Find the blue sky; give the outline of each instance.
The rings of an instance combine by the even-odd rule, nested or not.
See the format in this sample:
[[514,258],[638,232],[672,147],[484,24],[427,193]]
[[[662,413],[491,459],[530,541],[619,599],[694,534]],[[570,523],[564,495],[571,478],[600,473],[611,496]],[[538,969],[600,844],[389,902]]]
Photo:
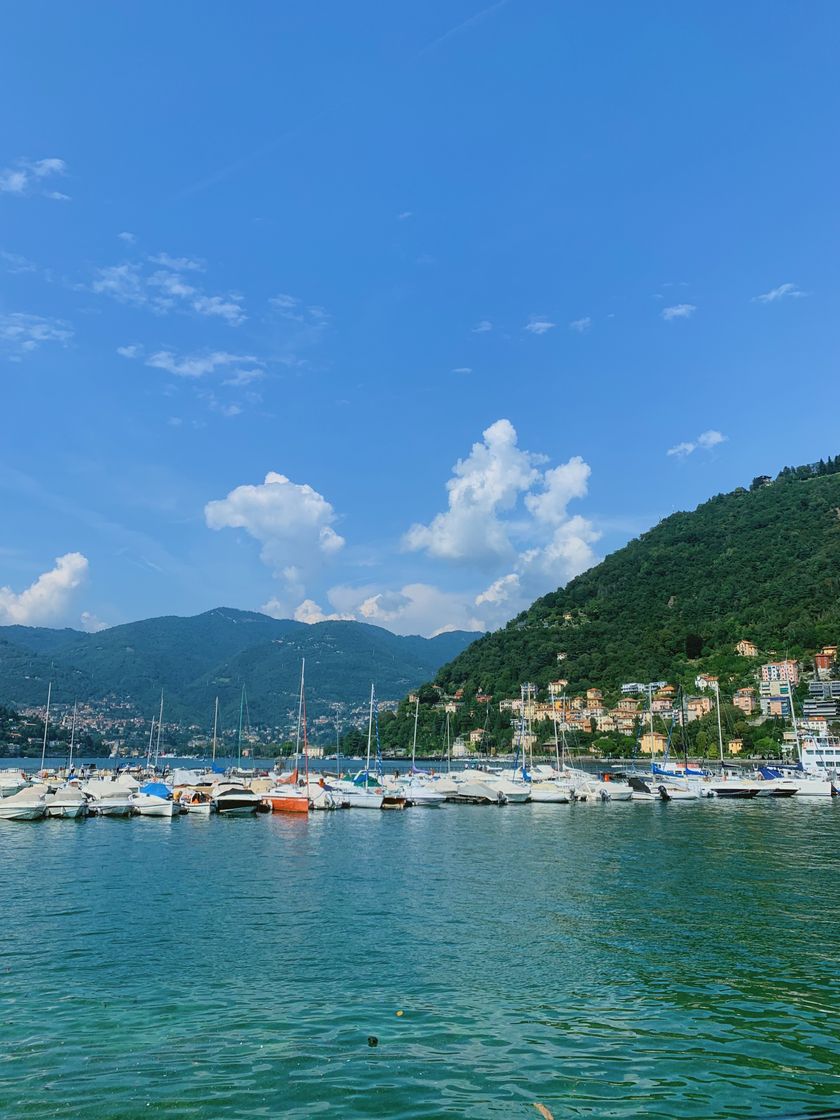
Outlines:
[[835,3],[625,4],[447,0],[394,4],[317,2],[56,4],[35,1],[7,11],[0,51],[0,89],[7,112],[0,140],[0,495],[0,621],[96,627],[163,613],[189,614],[223,604],[303,618],[358,617],[405,633],[494,626],[667,514],[779,468],[840,452],[837,412],[837,37],[840,14]]

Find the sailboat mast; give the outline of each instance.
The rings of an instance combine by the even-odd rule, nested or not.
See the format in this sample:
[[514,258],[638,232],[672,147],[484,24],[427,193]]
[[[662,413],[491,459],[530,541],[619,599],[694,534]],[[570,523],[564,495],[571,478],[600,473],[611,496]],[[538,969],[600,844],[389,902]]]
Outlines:
[[72,771],[73,763],[73,756],[75,737],[77,710],[77,701],[74,701],[74,705],[71,730],[71,739],[70,744],[68,769]]
[[558,773],[561,769],[560,762],[560,752],[558,728],[556,705],[556,701],[553,688],[551,694],[552,713],[554,734],[555,752],[555,762]]
[[215,699],[214,714],[212,749],[212,762],[215,762],[216,757],[217,743],[218,715],[219,701],[218,694]]
[[44,770],[46,750],[48,739],[48,731],[50,710],[51,698],[51,680],[48,685],[48,694],[45,717],[43,742],[42,747],[41,764],[40,769]]
[[303,751],[305,775],[305,786],[308,798],[309,784],[309,767],[307,731],[306,710],[304,690],[304,686],[303,665],[302,664],[301,683],[301,697],[303,730]]
[[448,772],[451,773],[451,756],[450,733],[450,720],[449,713],[447,710],[446,717],[446,738],[447,760],[447,764]]
[[419,708],[419,694],[418,694],[415,701],[415,711],[413,733],[412,756],[412,774],[416,768],[416,750],[418,726]]
[[370,769],[370,760],[373,726],[374,685],[372,681],[371,687],[369,717],[369,724],[367,744],[366,766],[365,768],[366,782]]
[[147,751],[146,768],[149,769],[151,765],[152,747],[154,737],[155,723],[155,718],[153,717],[150,729],[149,741]]
[[301,671],[299,695],[299,707],[296,734],[295,759],[295,770],[297,770],[299,764],[301,743],[301,727],[304,716],[304,684],[305,658],[302,658],[301,665]]
[[241,754],[242,728],[244,705],[245,693],[245,687],[243,683],[241,693],[237,745],[237,767],[239,770],[241,763]]
[[654,724],[652,702],[653,687],[650,683],[647,688],[649,703],[649,718],[650,740],[651,771],[652,769],[655,753]]
[[155,756],[155,770],[159,765],[163,712],[164,694],[162,688],[161,693],[160,707],[158,721],[158,725]]
[[714,688],[716,699],[717,727],[718,731],[719,749],[721,768],[724,766],[724,752],[722,734],[719,682],[714,682]]

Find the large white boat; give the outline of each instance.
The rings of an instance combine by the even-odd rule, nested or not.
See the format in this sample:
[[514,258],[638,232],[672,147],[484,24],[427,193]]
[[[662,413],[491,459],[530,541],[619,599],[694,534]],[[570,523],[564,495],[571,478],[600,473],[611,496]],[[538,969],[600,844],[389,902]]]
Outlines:
[[180,814],[179,804],[173,799],[172,790],[163,782],[149,782],[142,786],[129,797],[133,812],[139,816],[170,819]]
[[46,816],[52,818],[77,819],[88,815],[88,800],[77,784],[68,784],[51,791],[45,795],[46,811]]
[[82,785],[82,789],[89,799],[89,810],[96,815],[111,817],[126,817],[132,814],[132,806],[129,798],[137,787],[137,782],[129,784],[123,780],[115,781],[100,779],[92,779]]
[[0,800],[0,819],[21,821],[39,819],[45,815],[46,809],[45,794],[41,788],[33,787],[28,787]]
[[0,769],[0,798],[4,798],[12,795],[25,788],[28,784],[28,780],[25,774],[22,770],[13,768]]

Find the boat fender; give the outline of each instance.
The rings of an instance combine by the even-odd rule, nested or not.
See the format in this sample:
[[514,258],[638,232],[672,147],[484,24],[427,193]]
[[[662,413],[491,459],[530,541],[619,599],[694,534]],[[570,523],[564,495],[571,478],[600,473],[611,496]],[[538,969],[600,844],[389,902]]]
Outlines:
[[375,1036],[371,1035],[372,1036],[368,1036],[367,1042],[369,1047],[374,1047],[378,1046],[379,1039]]

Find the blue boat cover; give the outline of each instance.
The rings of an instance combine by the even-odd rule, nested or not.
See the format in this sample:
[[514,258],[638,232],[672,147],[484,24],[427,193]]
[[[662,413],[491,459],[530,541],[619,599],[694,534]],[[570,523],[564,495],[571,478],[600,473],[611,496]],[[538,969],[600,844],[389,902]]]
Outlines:
[[168,786],[161,782],[149,782],[140,787],[140,792],[156,796],[167,799],[172,796],[172,792]]
[[225,774],[225,766],[215,763],[211,764],[211,772],[218,774]]

